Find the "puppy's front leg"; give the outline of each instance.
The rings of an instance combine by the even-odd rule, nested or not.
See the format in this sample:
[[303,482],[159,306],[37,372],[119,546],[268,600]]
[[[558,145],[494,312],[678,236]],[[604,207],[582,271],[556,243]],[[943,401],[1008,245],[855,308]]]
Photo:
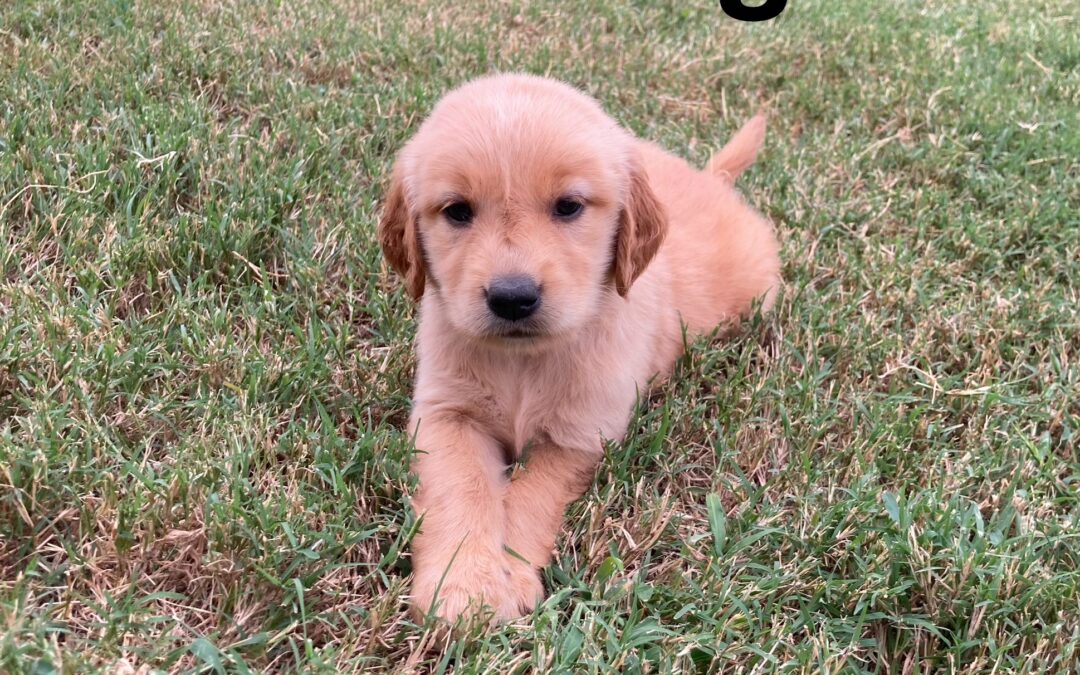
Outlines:
[[[523,469],[518,472],[511,481],[505,501],[507,522],[507,547],[531,563],[528,573],[537,577],[538,570],[548,564],[561,526],[566,507],[585,492],[593,480],[596,468],[602,455],[602,447],[589,450],[567,449],[551,443],[543,443],[531,449]],[[517,579],[525,573],[519,561],[512,569]]]
[[494,610],[496,620],[518,617],[533,606],[543,589],[538,579],[532,584],[512,583],[510,565],[513,560],[505,551],[505,515],[504,500],[507,487],[503,454],[500,446],[479,424],[458,413],[435,413],[426,417],[418,410],[415,419],[417,453],[412,468],[419,478],[419,489],[413,500],[415,511],[423,517],[420,531],[411,543],[414,574],[412,596],[413,609],[419,616],[433,609],[438,616],[453,620],[467,613],[478,613],[485,604]]

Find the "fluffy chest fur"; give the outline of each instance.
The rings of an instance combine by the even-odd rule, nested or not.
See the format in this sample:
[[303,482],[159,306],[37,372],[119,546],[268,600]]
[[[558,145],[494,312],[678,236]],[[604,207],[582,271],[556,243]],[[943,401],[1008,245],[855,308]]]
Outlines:
[[667,293],[668,277],[664,264],[658,264],[638,281],[628,299],[611,294],[597,320],[575,336],[543,348],[494,346],[446,339],[449,328],[445,308],[433,294],[423,301],[417,345],[419,359],[413,424],[422,423],[423,416],[459,408],[467,411],[507,448],[510,457],[516,460],[531,442],[547,439],[563,447],[592,452],[600,450],[602,439],[621,440],[638,394],[643,395],[653,375],[665,370],[680,346],[668,338],[679,321],[676,310],[669,305],[667,311],[655,311]]

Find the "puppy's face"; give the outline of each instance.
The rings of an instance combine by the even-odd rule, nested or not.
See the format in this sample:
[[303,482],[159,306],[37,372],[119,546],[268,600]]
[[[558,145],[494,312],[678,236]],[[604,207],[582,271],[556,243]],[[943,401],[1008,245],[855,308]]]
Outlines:
[[498,344],[535,344],[576,332],[600,312],[605,294],[625,293],[660,245],[665,227],[663,213],[635,162],[632,137],[607,117],[591,99],[560,83],[527,76],[496,76],[471,83],[444,98],[398,158],[380,228],[380,239],[389,262],[403,275],[414,298],[426,292],[434,295],[451,324],[464,335]]

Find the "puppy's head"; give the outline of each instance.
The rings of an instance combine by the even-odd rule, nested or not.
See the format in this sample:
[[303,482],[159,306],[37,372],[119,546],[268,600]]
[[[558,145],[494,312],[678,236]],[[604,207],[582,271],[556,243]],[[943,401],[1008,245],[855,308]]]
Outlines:
[[433,295],[454,328],[471,337],[500,343],[541,342],[575,332],[598,315],[606,293],[625,295],[660,247],[667,221],[636,158],[633,137],[608,117],[592,99],[562,83],[528,75],[498,75],[471,82],[445,96],[396,160],[379,228],[380,242],[388,262],[403,277],[410,296]]

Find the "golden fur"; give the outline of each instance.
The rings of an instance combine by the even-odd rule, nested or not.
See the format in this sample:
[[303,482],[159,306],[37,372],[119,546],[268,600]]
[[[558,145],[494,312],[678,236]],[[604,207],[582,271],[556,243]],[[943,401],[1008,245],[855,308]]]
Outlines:
[[[562,83],[531,75],[497,75],[473,81],[446,95],[396,159],[378,235],[387,261],[403,278],[410,296],[421,300],[414,404],[410,424],[418,451],[412,466],[420,481],[413,507],[424,519],[413,546],[413,608],[452,619],[489,605],[496,619],[512,618],[530,610],[544,594],[538,571],[549,562],[566,506],[587,488],[602,452],[602,440],[623,437],[636,398],[655,375],[665,375],[683,348],[683,324],[692,337],[738,321],[759,298],[767,310],[780,284],[778,246],[770,224],[740,198],[731,183],[751,164],[764,139],[764,119],[756,116],[710,161],[707,173],[620,128],[591,98]],[[492,278],[507,274],[531,276],[542,288],[541,303],[527,337],[516,337],[491,315],[484,298]],[[553,204],[568,194],[585,205],[579,216],[566,222],[553,215]],[[471,205],[472,220],[465,228],[448,221],[447,205],[463,201]],[[527,447],[524,467],[508,478],[508,463],[519,460]]]

